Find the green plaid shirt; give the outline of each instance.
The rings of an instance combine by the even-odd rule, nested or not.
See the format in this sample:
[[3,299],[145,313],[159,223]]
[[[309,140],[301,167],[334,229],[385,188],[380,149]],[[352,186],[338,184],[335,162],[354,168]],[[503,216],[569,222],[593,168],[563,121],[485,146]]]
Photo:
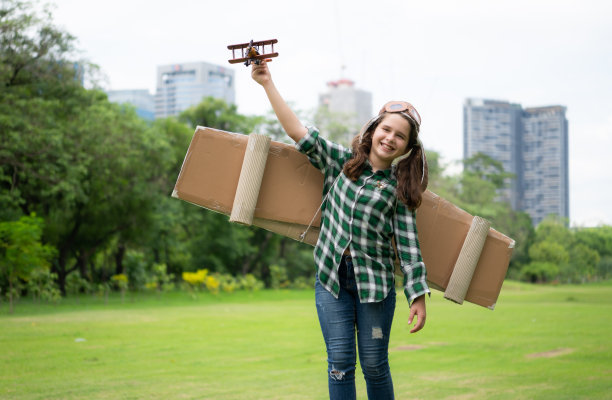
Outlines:
[[296,144],[296,148],[307,156],[312,164],[324,173],[324,195],[333,189],[322,206],[320,235],[314,250],[314,257],[318,271],[318,277],[322,285],[337,298],[340,290],[338,270],[344,250],[349,248],[352,258],[359,295],[362,303],[378,302],[384,300],[394,285],[394,266],[395,254],[392,242],[394,236],[401,266],[404,276],[404,291],[409,302],[419,296],[430,292],[426,279],[426,269],[421,256],[417,234],[415,212],[408,209],[405,204],[397,200],[394,168],[373,172],[369,162],[360,177],[354,182],[341,173],[344,164],[352,155],[350,150],[320,137],[316,128],[308,128],[308,134]]

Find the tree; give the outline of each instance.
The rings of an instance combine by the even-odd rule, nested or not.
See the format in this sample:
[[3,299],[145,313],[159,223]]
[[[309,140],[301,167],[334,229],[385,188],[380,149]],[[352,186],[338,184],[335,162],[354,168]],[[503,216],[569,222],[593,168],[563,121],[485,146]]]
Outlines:
[[43,224],[43,220],[33,215],[21,217],[18,221],[0,222],[0,270],[3,276],[8,280],[9,292],[10,313],[13,313],[13,302],[15,295],[15,290],[20,279],[27,281],[34,270],[38,268],[48,268],[50,259],[54,256],[55,250],[52,246],[42,244],[41,239]]
[[569,268],[566,268],[571,271],[567,276],[563,276],[561,277],[574,282],[584,281],[592,279],[596,273],[598,264],[600,263],[601,257],[597,251],[581,243],[578,243],[571,247],[570,253]]
[[572,232],[568,229],[568,225],[566,220],[554,215],[550,215],[541,221],[536,228],[535,233],[535,241],[538,242],[545,240],[559,244],[569,249],[574,243],[574,238]]
[[546,241],[539,242],[530,247],[529,252],[531,260],[535,261],[551,263],[557,265],[563,264],[569,262],[569,254],[565,247],[557,243],[546,240]]
[[354,121],[355,115],[350,113],[334,112],[330,111],[327,107],[322,106],[317,109],[314,116],[315,123],[325,137],[334,142],[342,145],[351,149],[353,137],[359,133],[361,127],[356,124],[351,125],[350,121]]
[[261,117],[251,117],[239,114],[237,111],[237,106],[233,104],[227,104],[224,100],[211,97],[206,97],[198,104],[182,112],[179,117],[179,121],[183,122],[194,128],[198,126],[203,126],[233,132],[248,134],[252,133],[258,125],[265,120]]
[[535,231],[530,217],[526,212],[513,210],[508,207],[499,212],[494,218],[493,223],[494,228],[515,240],[515,245],[508,271],[508,276],[514,278],[518,278],[517,274],[523,266],[530,262],[529,251],[530,244],[533,243],[535,236]]
[[48,92],[50,88],[55,93],[62,92],[61,88],[54,85],[57,81],[68,82],[77,81],[79,72],[74,63],[65,59],[65,55],[73,51],[74,37],[51,24],[52,17],[48,7],[41,10],[39,15],[31,11],[33,7],[32,3],[28,1],[12,0],[3,0],[0,6],[0,86],[5,88],[14,87],[22,87],[33,93]]
[[12,219],[35,212],[45,219],[44,241],[53,244],[59,252],[52,265],[64,293],[65,277],[76,268],[85,276],[95,254],[103,249],[117,237],[120,245],[137,237],[151,223],[154,195],[161,191],[159,177],[165,173],[171,157],[166,139],[157,135],[131,108],[109,103],[103,91],[84,89],[79,71],[69,57],[74,37],[52,26],[50,13],[46,10],[41,17],[28,8],[29,3],[14,1],[2,2],[1,56],[3,63],[0,97],[0,208],[3,218]]
[[481,216],[490,220],[494,220],[497,214],[509,210],[509,204],[499,197],[500,191],[504,189],[513,175],[504,171],[503,165],[486,154],[478,153],[464,161],[464,168],[454,189],[454,197],[460,207],[475,215]]

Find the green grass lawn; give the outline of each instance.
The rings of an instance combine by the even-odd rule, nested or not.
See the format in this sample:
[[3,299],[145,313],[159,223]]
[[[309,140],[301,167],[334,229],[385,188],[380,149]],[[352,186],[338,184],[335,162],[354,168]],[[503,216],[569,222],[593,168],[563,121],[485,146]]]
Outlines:
[[[185,293],[168,293],[159,297],[141,294],[122,302],[118,296],[111,297],[109,304],[94,298],[66,299],[59,305],[34,304],[25,300],[18,304],[14,315],[8,315],[7,304],[0,306],[0,399],[327,399],[326,354],[316,315],[313,291],[261,291],[213,295],[203,293],[195,300]],[[390,347],[390,359],[397,399],[612,399],[612,283],[571,286],[534,286],[506,281],[495,311],[466,303],[460,306],[443,299],[440,292],[434,291],[428,303],[427,328],[411,336],[406,322],[409,312],[405,298],[398,302]],[[358,398],[365,398],[365,384],[358,368]]]

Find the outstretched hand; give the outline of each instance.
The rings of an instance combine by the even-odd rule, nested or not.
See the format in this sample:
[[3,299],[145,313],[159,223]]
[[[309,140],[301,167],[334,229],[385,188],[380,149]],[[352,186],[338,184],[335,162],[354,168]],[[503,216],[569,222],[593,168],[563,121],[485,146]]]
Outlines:
[[253,79],[262,86],[271,80],[271,75],[267,65],[267,60],[261,60],[261,62],[258,66],[256,63],[252,63],[252,69],[251,74]]
[[415,316],[417,317],[417,322],[414,327],[410,331],[410,333],[416,333],[424,327],[426,319],[425,295],[422,295],[414,300],[410,308],[410,313],[409,317],[408,324],[411,325]]

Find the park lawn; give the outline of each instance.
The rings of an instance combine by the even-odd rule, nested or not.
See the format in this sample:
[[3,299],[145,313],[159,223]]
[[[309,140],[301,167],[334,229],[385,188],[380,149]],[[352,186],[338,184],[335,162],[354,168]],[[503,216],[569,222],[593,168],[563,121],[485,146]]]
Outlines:
[[[103,300],[90,298],[66,299],[55,306],[22,301],[9,316],[5,302],[0,309],[0,399],[327,399],[326,354],[316,315],[313,291],[293,291],[281,290],[214,295],[201,292],[196,300],[183,292],[128,297],[123,304],[118,296],[113,296],[107,305]],[[460,306],[443,299],[440,292],[434,291],[428,302],[427,328],[411,336],[406,322],[409,310],[405,299],[399,295],[390,346],[390,359],[397,399],[612,399],[612,283],[572,286],[536,286],[506,281],[495,311],[467,303]],[[365,398],[365,385],[358,368],[357,382],[359,398]]]

